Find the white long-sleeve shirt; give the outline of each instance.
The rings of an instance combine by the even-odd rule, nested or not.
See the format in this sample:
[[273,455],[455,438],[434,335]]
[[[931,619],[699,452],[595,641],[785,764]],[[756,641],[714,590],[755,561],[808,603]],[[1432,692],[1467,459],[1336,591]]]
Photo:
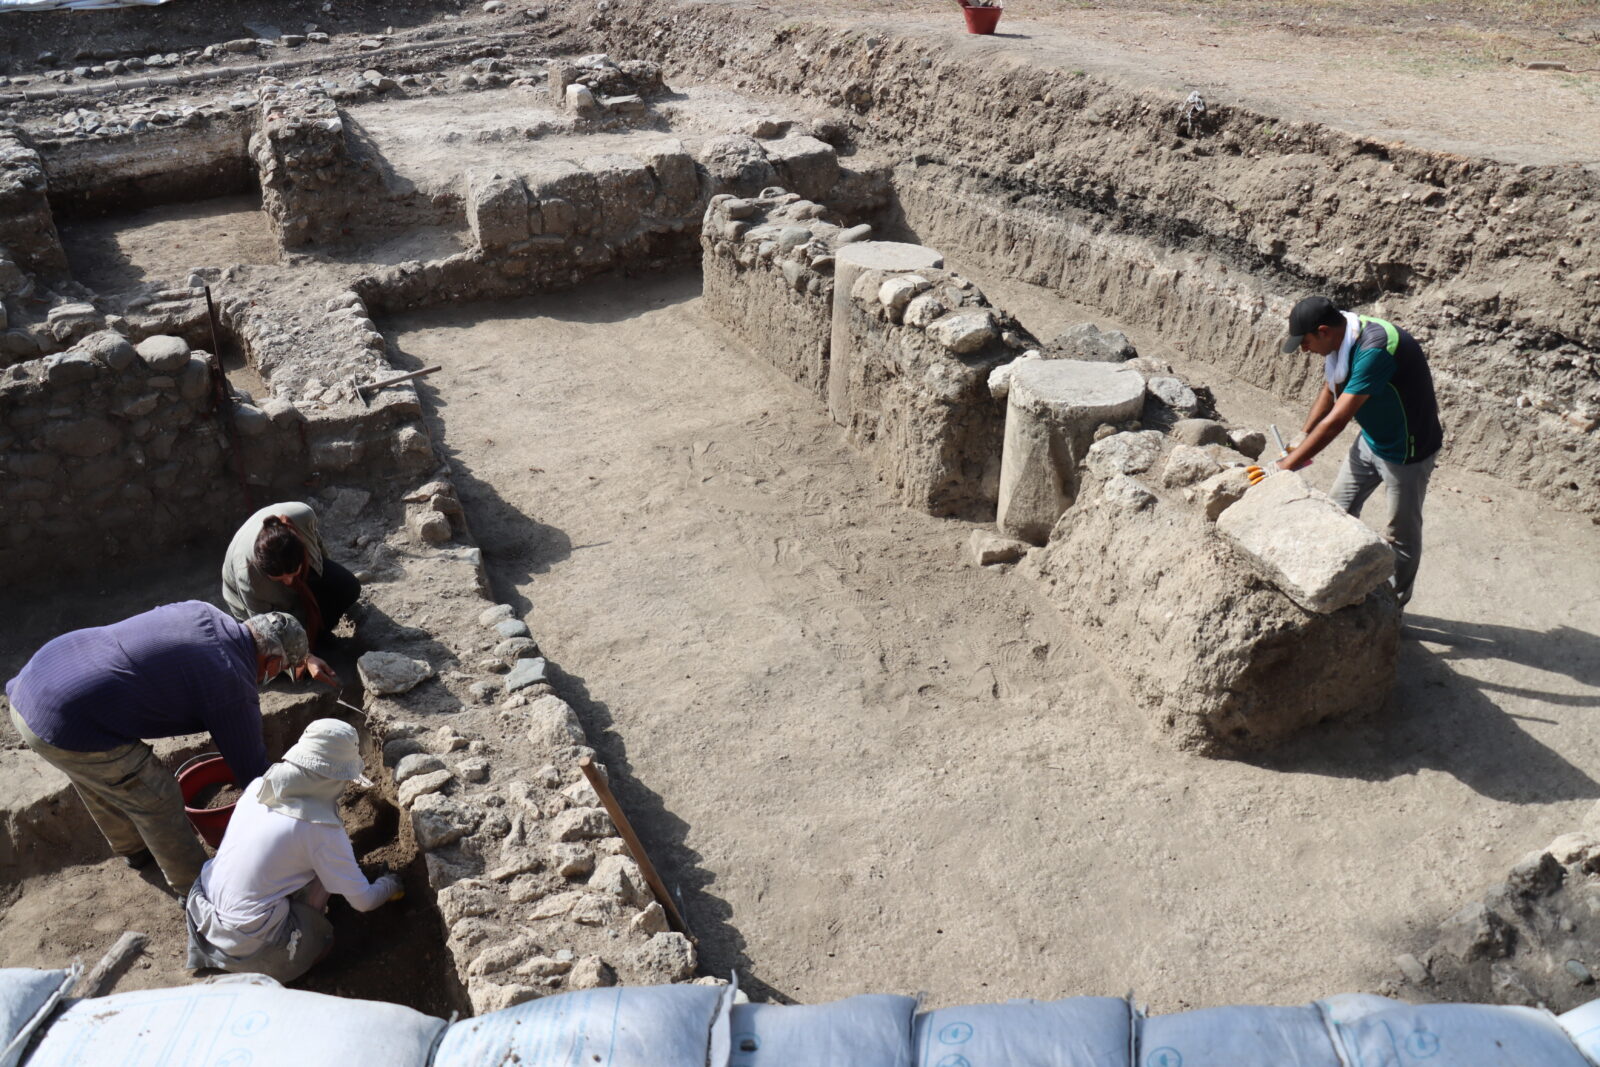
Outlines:
[[200,876],[201,889],[211,906],[212,918],[205,935],[218,949],[238,955],[237,949],[252,951],[275,939],[290,910],[289,897],[316,878],[330,893],[343,895],[357,911],[371,911],[384,903],[390,887],[368,881],[358,866],[349,837],[343,827],[300,820],[268,808],[257,799],[263,779],[257,778],[247,786],[236,807],[217,855],[203,866]]

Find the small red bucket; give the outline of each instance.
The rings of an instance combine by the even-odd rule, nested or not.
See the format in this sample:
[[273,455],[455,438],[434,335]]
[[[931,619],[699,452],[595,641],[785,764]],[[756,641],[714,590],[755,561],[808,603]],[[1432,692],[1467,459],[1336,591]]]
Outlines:
[[220,754],[211,753],[200,755],[186,762],[177,772],[177,778],[185,805],[185,813],[203,840],[213,848],[219,847],[235,806],[231,804],[216,808],[196,808],[188,806],[198,793],[207,786],[219,784],[237,784],[234,774]]
[[973,7],[964,4],[962,8],[969,34],[993,35],[1004,8],[997,6]]

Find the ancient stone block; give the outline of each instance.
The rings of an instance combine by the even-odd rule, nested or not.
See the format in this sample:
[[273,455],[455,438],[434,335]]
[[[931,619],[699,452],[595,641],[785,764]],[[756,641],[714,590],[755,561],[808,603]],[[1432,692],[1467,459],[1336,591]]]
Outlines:
[[637,969],[649,975],[653,981],[672,982],[683,981],[693,974],[696,961],[694,947],[683,934],[669,931],[654,935],[643,945],[634,950],[632,961]]
[[840,176],[836,150],[825,142],[811,136],[791,136],[779,140],[767,141],[762,145],[766,156],[777,173],[777,184],[810,200],[821,200],[827,197]]
[[1227,430],[1221,423],[1208,419],[1191,419],[1181,419],[1171,426],[1170,435],[1178,442],[1192,446],[1218,445],[1228,448],[1232,448],[1232,441]]
[[1295,472],[1282,472],[1267,477],[1219,516],[1216,529],[1234,545],[1257,573],[1307,610],[1324,613],[1359,603],[1394,574],[1394,552],[1375,531],[1344,511],[1325,494],[1309,486]]
[[136,351],[140,359],[154,372],[161,374],[172,374],[185,367],[189,360],[190,348],[182,338],[166,335],[156,335],[145,339],[136,346]]
[[469,176],[466,202],[467,220],[472,233],[479,246],[486,249],[500,249],[529,237],[527,194],[521,179],[493,173],[474,172]]
[[46,357],[44,364],[44,378],[52,386],[68,385],[91,380],[95,377],[100,365],[90,356],[82,352],[71,351]]
[[456,841],[476,828],[482,818],[482,812],[470,805],[438,793],[430,793],[417,798],[411,810],[413,827],[418,845],[429,850],[443,847]]
[[1094,323],[1082,323],[1065,330],[1049,343],[1050,357],[1084,361],[1105,362],[1122,362],[1137,357],[1137,352],[1125,334],[1117,330],[1102,331]]
[[1162,484],[1168,487],[1185,487],[1210,477],[1221,469],[1219,464],[1204,450],[1193,445],[1179,444],[1170,453],[1162,473]]
[[1093,443],[1086,452],[1085,465],[1094,476],[1104,479],[1117,474],[1132,475],[1149,470],[1161,456],[1161,433],[1154,431],[1115,433]]
[[135,350],[125,337],[113,331],[102,331],[90,335],[78,343],[77,350],[85,353],[113,371],[123,371],[132,365],[136,357]]
[[1207,518],[1214,521],[1229,507],[1243,497],[1250,487],[1249,477],[1244,468],[1234,467],[1225,469],[1200,483],[1196,488],[1199,502]]
[[650,171],[644,163],[635,157],[617,154],[587,158],[584,165],[594,175],[598,212],[597,229],[605,234],[624,235],[638,224],[642,214],[655,201],[657,189]]
[[687,152],[681,141],[671,141],[646,153],[642,159],[655,179],[658,195],[650,213],[659,217],[687,216],[693,213],[700,197],[700,181],[694,158]]
[[777,172],[769,160],[760,142],[745,135],[728,135],[709,139],[701,146],[699,160],[710,180],[713,194],[726,192],[741,196],[756,196],[763,189],[777,184]]
[[1013,538],[1003,537],[987,531],[979,529],[973,531],[968,543],[969,558],[979,565],[984,566],[1014,562],[1024,556],[1031,546],[1025,542]]
[[434,675],[433,667],[425,661],[400,654],[378,651],[363,653],[356,663],[363,685],[368,692],[377,695],[392,695],[406,692]]
[[556,842],[571,842],[605,837],[613,833],[610,818],[602,808],[572,808],[557,814],[550,822],[550,837]]
[[557,696],[546,695],[533,702],[528,709],[527,715],[528,727],[527,737],[531,743],[547,751],[586,743],[587,739],[580,721],[572,708]]

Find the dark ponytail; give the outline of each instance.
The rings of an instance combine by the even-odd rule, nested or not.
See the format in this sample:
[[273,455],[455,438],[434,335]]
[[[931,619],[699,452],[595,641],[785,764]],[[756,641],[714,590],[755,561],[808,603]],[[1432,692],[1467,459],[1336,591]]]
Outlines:
[[277,516],[267,516],[255,541],[253,557],[255,563],[267,577],[277,577],[294,573],[300,569],[305,559],[305,548],[293,527]]

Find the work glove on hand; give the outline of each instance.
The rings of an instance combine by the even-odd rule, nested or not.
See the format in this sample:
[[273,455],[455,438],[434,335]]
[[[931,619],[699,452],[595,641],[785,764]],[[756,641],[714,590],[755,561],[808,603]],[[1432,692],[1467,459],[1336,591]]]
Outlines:
[[1266,471],[1262,467],[1255,465],[1246,466],[1246,471],[1247,477],[1251,486],[1258,484],[1268,476]]
[[404,889],[399,877],[391,873],[385,873],[374,884],[384,889],[384,901],[389,902],[399,899],[404,896]]

